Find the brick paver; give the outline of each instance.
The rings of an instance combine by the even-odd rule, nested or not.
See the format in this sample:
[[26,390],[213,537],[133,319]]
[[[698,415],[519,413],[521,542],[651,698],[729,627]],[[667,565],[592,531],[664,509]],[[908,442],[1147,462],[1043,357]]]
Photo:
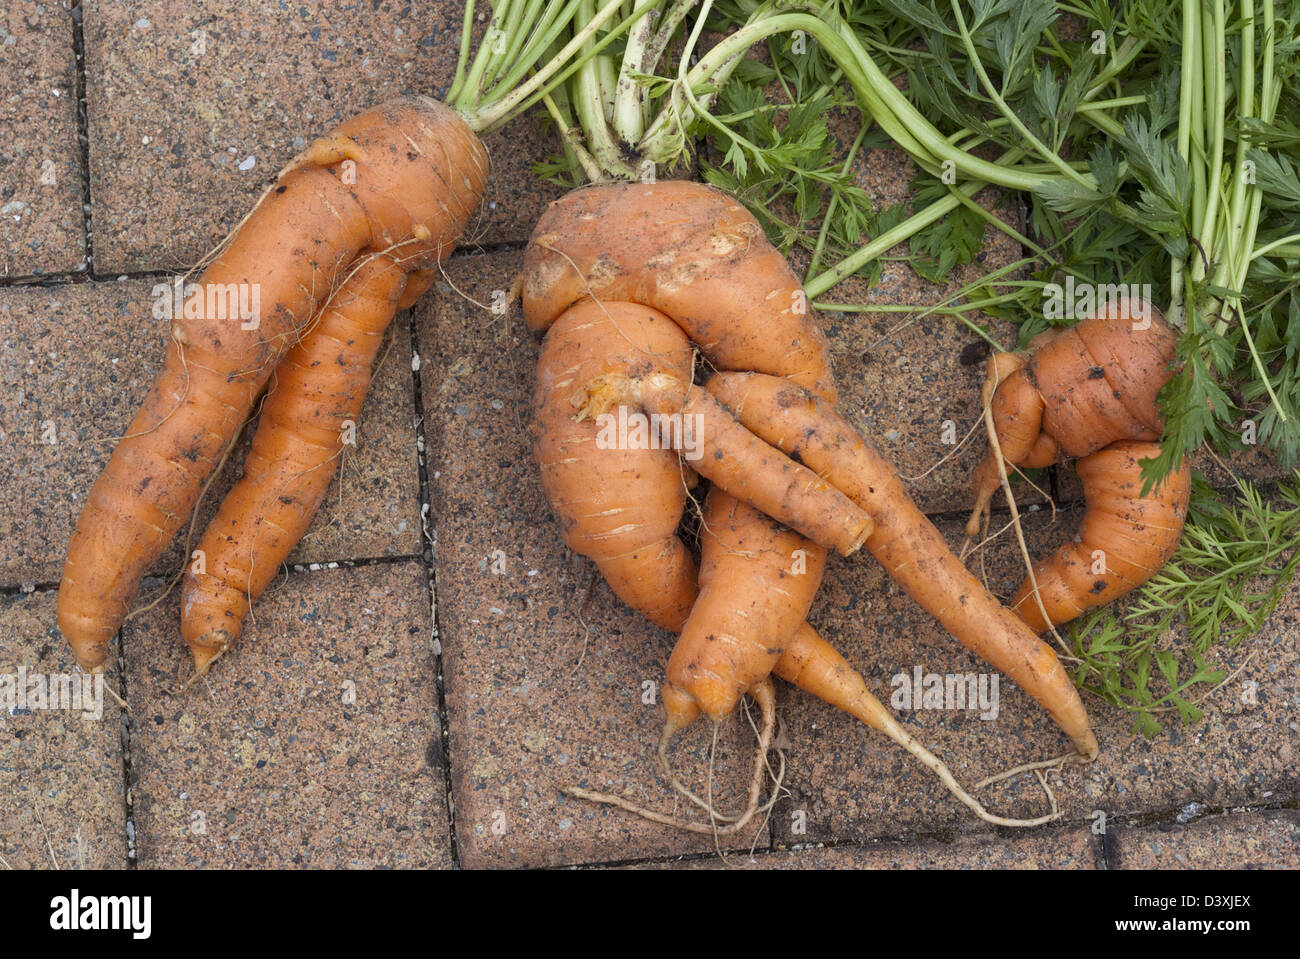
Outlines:
[[73,18],[66,1],[9,0],[0,12],[0,130],[4,130],[4,148],[0,153],[0,278],[75,271],[84,268],[86,239],[83,206],[82,153],[77,141],[77,92]]
[[214,666],[208,682],[179,697],[168,692],[193,667],[178,634],[179,605],[175,597],[126,629],[128,688],[132,704],[132,794],[141,867],[444,867],[452,864],[426,577],[420,563],[400,562],[292,575],[261,600],[238,648]]
[[[1300,869],[1300,811],[1293,809],[1212,816],[1184,824],[1176,822],[1156,827],[1120,828],[1115,831],[1109,857],[1110,867],[1124,869]],[[1206,892],[1231,893],[1217,888]]]
[[[188,269],[243,217],[277,171],[301,149],[344,119],[387,98],[412,93],[444,94],[453,76],[463,9],[459,3],[376,2],[339,4],[318,0],[247,0],[235,6],[220,0],[163,0],[126,4],[111,0],[86,2],[85,31],[91,190],[98,270],[103,273]],[[559,192],[531,175],[531,164],[558,150],[532,118],[484,141],[495,166],[481,219],[467,231],[466,242],[490,243],[526,237],[544,202]]]
[[[75,673],[70,649],[57,630],[54,619],[55,595],[46,591],[0,596],[0,798],[0,868],[124,868],[128,862],[120,709],[104,694],[96,709],[93,691],[88,707],[80,710],[37,708],[32,683],[35,678],[46,689],[52,677],[72,677],[84,682],[85,674]],[[117,690],[122,686],[113,646],[106,683]],[[29,687],[20,706],[16,687],[20,682]]]

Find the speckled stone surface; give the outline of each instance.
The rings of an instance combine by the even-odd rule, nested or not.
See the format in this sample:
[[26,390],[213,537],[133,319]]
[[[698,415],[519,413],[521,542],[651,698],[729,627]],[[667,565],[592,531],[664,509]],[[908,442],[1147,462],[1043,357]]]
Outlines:
[[921,841],[912,843],[882,842],[859,846],[780,848],[770,853],[730,856],[726,862],[716,858],[659,863],[639,868],[700,869],[740,868],[764,870],[911,870],[918,869],[971,870],[1098,869],[1100,860],[1100,842],[1086,826],[1044,829],[1010,838],[958,838],[951,842]]
[[[560,795],[565,784],[616,793],[661,811],[685,815],[695,810],[674,798],[658,773],[655,751],[663,716],[657,693],[673,638],[623,607],[601,581],[584,603],[593,566],[566,550],[542,492],[527,433],[539,343],[517,314],[495,317],[443,286],[417,308],[433,519],[438,533],[436,553],[439,618],[450,730],[457,835],[462,864],[471,867],[576,864],[676,854],[713,848],[710,837],[686,835]],[[720,732],[713,787],[723,809],[733,809],[748,782],[754,738],[735,717]],[[517,254],[457,260],[448,274],[456,289],[484,304],[509,285],[522,260]],[[687,785],[703,793],[710,738],[700,723],[683,735],[672,755]]]
[[[151,0],[127,5],[111,0],[87,0],[85,18],[90,169],[97,266],[101,272],[184,269],[199,259],[239,221],[279,169],[313,140],[349,116],[385,99],[411,93],[442,96],[453,78],[464,7],[451,1],[415,5],[401,0],[340,4],[316,0],[253,0],[235,5],[215,0]],[[530,118],[484,141],[495,165],[482,217],[466,231],[466,245],[526,238],[543,203],[558,193],[531,174],[531,164],[558,150],[537,121]]]
[[90,487],[112,451],[111,437],[122,434],[147,390],[162,354],[162,340],[153,334],[148,305],[148,283],[70,284],[51,289],[32,287],[0,289],[0,446],[0,490],[8,507],[0,515],[0,582],[58,583],[67,543]]
[[77,98],[74,24],[67,0],[8,0],[0,11],[0,128],[5,131],[4,149],[0,153],[0,278],[75,271],[84,269],[86,238],[82,187],[84,176],[76,122]]
[[[150,314],[153,280],[133,280],[39,288],[0,288],[0,444],[0,492],[13,507],[0,514],[0,583],[54,583],[59,578],[67,543],[90,488],[134,414],[164,359],[166,331]],[[357,427],[357,447],[345,457],[310,531],[290,557],[291,564],[416,554],[420,551],[420,516],[409,315],[398,315]],[[214,482],[201,506],[196,536],[200,535],[240,471],[252,430],[246,430],[220,479]],[[160,575],[177,567],[183,554],[177,541],[155,568]]]
[[[0,596],[0,797],[0,869],[126,868],[127,862],[127,829],[123,781],[122,712],[105,693],[96,708],[93,686],[90,700],[73,701],[90,707],[82,710],[34,708],[31,680],[38,677],[43,687],[63,676],[82,683],[90,678],[75,670],[71,652],[54,625],[55,594],[43,591]],[[122,685],[114,643],[105,682],[116,690]],[[25,705],[19,705],[17,688],[20,679],[26,683]]]
[[1115,830],[1109,850],[1111,868],[1135,869],[1300,869],[1300,810],[1285,809],[1207,817],[1184,824],[1176,822],[1161,827],[1121,828]]
[[131,742],[132,790],[140,865],[144,868],[189,867],[446,867],[452,864],[426,573],[417,562],[400,562],[297,574],[262,599],[240,645],[214,667],[207,681],[176,697],[167,692],[189,663],[177,630],[178,602],[169,600],[126,630],[125,644],[132,715]]
[[[1212,806],[1261,805],[1296,795],[1294,703],[1300,695],[1300,590],[1293,590],[1262,631],[1233,650],[1216,650],[1210,660],[1240,674],[1202,704],[1206,719],[1189,728],[1168,717],[1163,732],[1150,741],[1132,733],[1128,714],[1091,696],[1084,698],[1102,751],[1098,762],[1088,767],[1071,766],[1049,777],[1066,821],[1095,822],[1099,817],[1173,809],[1195,800]],[[939,828],[971,833],[984,827],[942,789],[933,776],[887,740],[813,698],[789,690],[783,699],[788,735],[794,745],[787,784],[792,792],[774,819],[789,823],[794,810],[805,810],[809,839],[846,841],[905,836]],[[888,706],[897,688],[892,678],[922,668],[923,673],[990,674],[990,669],[950,638],[891,583],[870,557],[857,561],[833,560],[809,620],[863,673],[874,693]],[[985,722],[972,710],[895,710],[904,726],[950,766],[965,785],[1025,762],[1050,758],[1068,750],[1068,743],[1040,707],[1010,681],[1001,677],[998,716]],[[987,808],[1002,816],[1035,817],[1047,809],[1047,799],[1030,774],[978,791]],[[987,551],[985,570],[994,593],[1007,598],[1025,573],[1013,540],[1005,536]],[[1035,513],[1025,521],[1029,548],[1039,555],[1061,539],[1046,513]],[[961,543],[959,524],[941,521],[938,527],[952,546]]]

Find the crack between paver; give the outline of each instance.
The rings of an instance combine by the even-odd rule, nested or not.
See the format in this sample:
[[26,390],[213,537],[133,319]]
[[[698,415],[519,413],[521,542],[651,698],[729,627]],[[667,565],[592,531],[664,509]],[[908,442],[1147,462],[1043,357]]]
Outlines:
[[[33,287],[52,289],[64,286],[81,284],[157,280],[170,282],[179,276],[189,275],[187,270],[171,270],[145,269],[116,271],[101,274],[92,267],[88,269],[34,274],[9,275],[0,277],[0,289]],[[504,241],[494,244],[481,244],[455,251],[447,260],[455,260],[523,250],[527,244],[523,241]],[[89,190],[89,180],[83,182],[83,190]]]
[[[122,752],[123,795],[125,843],[127,858],[127,869],[138,869],[137,847],[136,842],[138,834],[134,817],[134,807],[132,787],[131,738],[132,718],[128,711],[120,709],[120,737]],[[127,669],[124,630],[119,629],[117,636],[118,640],[118,656],[119,694],[123,700],[129,703],[129,692],[127,684]]]
[[139,270],[119,272],[101,275],[92,271],[59,272],[0,277],[0,288],[31,288],[54,289],[65,286],[87,284],[121,282],[135,280],[158,280],[170,282],[177,277],[186,275],[184,271]]
[[[997,827],[989,831],[976,833],[960,832],[950,829],[911,832],[903,835],[873,837],[868,839],[830,839],[798,843],[774,843],[769,850],[754,850],[754,858],[786,854],[797,854],[830,849],[866,849],[883,846],[916,848],[926,846],[953,846],[964,840],[971,842],[1028,842],[1035,836],[1044,836],[1043,829],[1033,832]],[[610,868],[718,861],[717,852],[702,851],[690,853],[573,864],[563,867],[576,870],[593,870]],[[1047,828],[1054,833],[1089,824],[1092,820],[1086,819],[1062,820]],[[742,850],[727,852],[727,857],[738,860],[748,858],[751,854]]]
[[419,362],[412,362],[412,381],[421,520],[422,550],[419,559],[426,573],[435,674],[435,684],[449,844],[454,868],[460,868],[460,862],[451,771],[450,726],[445,696],[443,664],[438,617],[436,562],[436,529],[433,524],[431,493],[427,463],[428,449],[425,431],[425,417],[420,370],[423,364],[420,346],[417,310],[409,309],[408,314],[411,353]]
[[[1047,834],[1044,830],[1026,831],[998,828],[986,833],[957,833],[951,830],[909,833],[903,836],[883,836],[862,840],[827,840],[798,844],[776,845],[766,851],[754,851],[755,858],[830,849],[866,849],[882,846],[908,847],[935,846],[952,846],[962,842],[1030,842]],[[1189,826],[1229,815],[1248,815],[1300,808],[1300,800],[1292,798],[1257,806],[1232,806],[1213,809],[1185,823],[1178,823],[1176,818],[1182,807],[1174,807],[1144,814],[1117,814],[1115,818],[1139,818],[1140,822],[1107,829],[1096,845],[1096,865],[1099,870],[1111,871],[1123,868],[1116,843],[1119,831],[1147,831],[1165,825]],[[715,852],[699,852],[570,864],[563,868],[581,870],[712,862],[718,860]],[[1084,826],[1091,828],[1094,822],[1090,817],[1060,821],[1048,828],[1052,834]],[[736,851],[727,853],[729,858],[746,859],[751,853]]]
[[94,275],[94,237],[91,196],[88,115],[86,95],[87,86],[83,24],[83,11],[80,0],[73,0],[69,13],[73,27],[74,62],[76,81],[76,121],[78,148],[81,164],[82,209],[85,238],[85,272]]
[[288,567],[290,571],[299,573],[323,571],[328,569],[349,568],[362,568],[375,566],[394,565],[422,561],[424,554],[403,554],[368,557],[348,558],[318,560],[305,563],[289,563]]

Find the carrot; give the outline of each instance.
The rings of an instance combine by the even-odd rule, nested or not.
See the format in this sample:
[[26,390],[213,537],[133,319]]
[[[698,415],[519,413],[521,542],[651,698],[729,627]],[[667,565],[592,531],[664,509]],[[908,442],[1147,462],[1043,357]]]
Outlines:
[[[1059,454],[1075,457],[1086,456],[1117,440],[1156,441],[1162,435],[1163,421],[1155,397],[1171,375],[1177,337],[1154,306],[1146,301],[1122,299],[1108,304],[1072,328],[1040,335],[1031,341],[1027,354],[998,354],[991,358],[984,388],[985,405],[992,404],[994,425],[1008,470],[1013,466],[1042,467],[1054,462]],[[967,536],[975,537],[1000,482],[998,466],[990,452],[974,474],[976,504],[967,528]]]
[[770,674],[790,638],[806,617],[824,573],[825,552],[807,553],[802,536],[756,520],[756,510],[715,486],[708,494],[702,516],[699,595],[669,659],[664,697],[669,713],[669,727],[679,728],[693,717],[691,707],[681,710],[682,693],[715,722],[730,714],[740,699]]
[[[616,593],[657,623],[675,631],[683,628],[694,600],[694,566],[674,532],[686,502],[686,481],[678,461],[679,447],[649,448],[639,442],[604,444],[600,418],[642,414],[643,405],[618,404],[613,385],[658,382],[669,397],[649,405],[680,424],[699,412],[699,457],[686,460],[704,476],[752,495],[784,520],[839,544],[857,545],[871,528],[865,513],[807,469],[782,458],[742,427],[703,390],[679,388],[689,369],[690,351],[682,331],[665,315],[643,305],[586,300],[567,310],[548,333],[539,363],[533,445],[548,496],[560,519],[567,545],[594,560]],[[725,509],[733,543],[748,542],[742,551],[752,559],[767,551],[780,555],[775,567],[818,572],[804,579],[818,581],[825,551],[738,503]],[[770,484],[751,482],[741,463],[755,467],[754,454],[773,462],[767,475],[778,477]],[[710,507],[706,507],[704,540],[709,543]],[[762,593],[758,579],[746,586],[749,593]],[[753,682],[742,682],[732,704]],[[765,473],[762,459],[752,473]],[[729,707],[709,711],[722,716]],[[687,395],[701,402],[691,407]]]
[[387,254],[361,259],[303,336],[281,361],[271,381],[241,479],[231,490],[197,546],[196,560],[187,568],[182,591],[182,636],[190,647],[200,675],[239,638],[248,609],[278,575],[282,563],[305,533],[325,496],[344,448],[346,425],[359,419],[375,361],[392,317],[426,290],[434,277],[430,271],[407,272],[404,264]]
[[[833,401],[835,396],[824,338],[812,319],[803,290],[783,257],[768,243],[759,224],[738,201],[711,187],[688,180],[651,183],[612,183],[573,191],[551,205],[538,223],[527,250],[520,284],[525,318],[531,329],[546,330],[574,305],[586,300],[615,316],[625,302],[642,304],[669,318],[699,347],[708,363],[719,369],[755,369],[792,380]],[[811,563],[821,564],[824,546],[851,554],[871,527],[867,515],[805,467],[777,456],[731,420],[682,370],[660,370],[644,363],[576,385],[585,390],[584,415],[591,416],[629,406],[655,414],[698,416],[711,450],[688,465],[761,508],[736,517],[736,537],[759,542],[776,533],[778,520],[816,538],[798,537],[790,548],[804,550]],[[711,715],[722,715],[750,682],[742,678],[764,674],[765,652],[753,664],[732,660],[730,676],[718,677],[707,695]],[[688,688],[671,686],[664,692],[672,726],[698,714],[701,706]],[[584,486],[580,477],[570,492],[547,486],[552,502],[563,502]],[[610,583],[620,595],[630,594],[631,586]],[[778,644],[780,637],[768,637],[763,648]],[[750,594],[758,594],[756,583],[748,583]]]
[[583,298],[642,303],[672,318],[717,369],[757,371],[782,376],[834,402],[835,396],[824,337],[813,321],[803,289],[781,254],[767,241],[759,224],[740,203],[713,187],[689,181],[664,181],[656,183],[612,183],[577,190],[552,203],[538,222],[526,252],[522,280],[524,319],[533,330],[544,331],[569,307]]
[[[1005,467],[1047,467],[1063,455],[1076,457],[1087,506],[1078,542],[1067,544],[1034,566],[1010,605],[1035,632],[1041,632],[1122,596],[1149,580],[1170,558],[1181,535],[1190,495],[1190,473],[1184,463],[1147,496],[1143,496],[1139,459],[1156,457],[1164,424],[1156,396],[1171,375],[1177,337],[1156,308],[1146,301],[1123,299],[1107,304],[1073,328],[1034,337],[1026,352],[992,356],[982,393]],[[992,449],[974,474],[975,506],[966,528],[967,537],[976,538],[1002,479]]]
[[741,425],[702,388],[691,386],[668,372],[637,372],[633,374],[610,374],[588,382],[580,417],[600,416],[616,405],[627,405],[649,414],[652,421],[688,423],[701,444],[693,464],[694,471],[751,505],[775,521],[794,528],[823,548],[832,548],[847,556],[855,552],[871,530],[871,520],[866,513],[806,466],[781,455]]
[[[486,152],[465,121],[452,110],[426,97],[409,97],[375,108],[345,122],[294,160],[212,260],[171,325],[166,363],[129,428],[91,490],[70,543],[58,600],[58,622],[83,669],[102,668],[108,641],[126,616],[142,577],[189,514],[205,482],[225,454],[274,368],[339,284],[348,266],[364,252],[395,254],[409,271],[433,267],[448,253],[478,205],[489,167]],[[207,303],[213,292],[243,290],[260,301],[260,311],[241,322]]]
[[644,364],[689,376],[693,352],[680,329],[655,309],[623,302],[597,305],[589,301],[566,311],[549,330],[538,363],[532,431],[534,451],[547,497],[559,519],[565,543],[576,552],[592,559],[618,597],[655,623],[674,632],[680,630],[695,599],[696,560],[675,533],[687,500],[687,489],[676,451],[648,444],[601,444],[601,428],[594,418],[578,419],[572,400],[586,382],[610,370]]
[[[1034,631],[1039,633],[1122,596],[1146,582],[1168,562],[1178,544],[1190,501],[1190,471],[1185,463],[1147,495],[1143,497],[1140,460],[1153,458],[1160,452],[1158,443],[1119,441],[1077,461],[1076,468],[1083,483],[1086,509],[1076,542],[1064,544],[1055,553],[1035,565],[1033,578],[1027,576],[1009,605]],[[1042,607],[1034,599],[1035,582]]]

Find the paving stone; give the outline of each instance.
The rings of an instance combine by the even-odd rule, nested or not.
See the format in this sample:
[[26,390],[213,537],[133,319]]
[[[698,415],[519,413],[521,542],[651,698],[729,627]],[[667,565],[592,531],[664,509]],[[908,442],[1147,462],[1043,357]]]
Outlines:
[[[541,488],[528,440],[533,374],[540,344],[516,315],[496,318],[446,288],[417,306],[433,523],[437,530],[437,582],[458,843],[462,864],[468,867],[576,864],[664,856],[712,849],[712,838],[684,834],[561,795],[561,787],[572,784],[622,795],[655,809],[686,816],[695,811],[675,798],[658,773],[656,746],[664,717],[657,693],[673,637],[624,608],[601,581],[585,600],[594,567],[566,550]],[[747,787],[754,739],[747,725],[735,717],[720,729],[713,790],[724,810],[733,808]],[[449,274],[456,289],[486,304],[493,290],[508,287],[521,262],[517,253],[455,260]],[[686,784],[703,793],[710,741],[702,723],[682,734],[671,755]],[[747,834],[733,844],[748,849],[753,838]]]
[[1300,810],[1284,809],[1211,816],[1185,824],[1115,829],[1109,849],[1109,863],[1112,869],[1300,869]]
[[[66,700],[62,682],[91,683],[90,678],[76,669],[71,651],[55,627],[55,593],[46,591],[0,596],[0,793],[4,798],[0,818],[0,869],[127,868],[128,860],[120,710],[101,688],[83,685],[76,699]],[[47,708],[35,708],[32,681],[37,679],[44,690],[56,686],[61,708],[53,708],[53,698],[46,698]],[[104,683],[115,690],[122,687],[115,644]],[[27,686],[20,705],[18,685]]]
[[[162,322],[151,318],[152,279],[67,285],[54,288],[0,288],[0,456],[0,492],[13,507],[0,514],[0,585],[57,582],[68,542],[90,487],[112,453],[114,438],[123,435],[163,361],[166,335]],[[289,560],[296,563],[417,554],[420,549],[419,486],[408,314],[398,316],[358,424],[357,447],[344,461],[312,526]],[[196,530],[200,534],[237,476],[252,433],[250,428],[232,453],[230,464],[203,501]],[[183,557],[179,539],[154,568],[159,575],[175,570]]]
[[[130,4],[87,0],[85,20],[91,179],[97,267],[102,273],[184,269],[201,259],[247,212],[278,170],[306,145],[348,117],[386,99],[411,93],[442,96],[453,78],[464,5],[446,0],[420,5],[397,0],[342,4],[316,0],[249,0],[236,6],[216,0],[155,0]],[[558,150],[538,120],[530,118],[484,140],[495,165],[482,216],[466,231],[466,244],[526,238],[544,203],[560,191],[540,183],[530,166]]]
[[77,94],[73,20],[66,1],[10,0],[0,12],[0,129],[5,130],[5,149],[0,154],[0,277],[20,277],[84,269],[86,241],[82,191],[85,174],[77,138]]
[[[1299,695],[1300,590],[1292,590],[1263,630],[1233,650],[1213,649],[1207,659],[1240,674],[1202,705],[1206,716],[1198,725],[1184,726],[1166,716],[1163,731],[1150,741],[1132,733],[1130,715],[1089,695],[1084,697],[1102,750],[1092,767],[1070,767],[1049,777],[1066,821],[1096,821],[1098,810],[1108,818],[1176,808],[1194,801],[1217,807],[1279,802],[1300,794],[1294,770],[1296,736],[1293,709]],[[840,842],[896,837],[940,829],[978,832],[982,825],[944,791],[931,774],[882,737],[810,697],[786,689],[781,701],[792,750],[787,785],[792,794],[774,818],[777,841],[794,841],[788,830],[796,810],[806,813],[807,839]],[[990,674],[990,669],[947,636],[892,584],[868,557],[856,562],[833,559],[809,620],[862,672],[878,699],[891,706],[896,676],[914,673]],[[1069,747],[1042,709],[1005,677],[1000,677],[998,718],[985,722],[972,711],[898,711],[899,722],[949,765],[967,789],[985,777],[1027,761],[1051,758]],[[1001,816],[1040,816],[1047,800],[1030,774],[978,791],[984,806]],[[1014,543],[1005,537],[987,555],[989,588],[1006,599],[1024,574]],[[1044,512],[1028,516],[1025,529],[1031,553],[1039,556],[1062,537]],[[952,546],[961,543],[958,523],[941,521],[939,528]],[[1166,642],[1171,647],[1184,641],[1176,634]]]
[[132,706],[131,771],[139,860],[142,868],[449,867],[452,863],[426,573],[419,562],[400,562],[294,575],[263,599],[239,646],[215,665],[207,681],[176,697],[167,692],[191,666],[177,631],[178,603],[173,597],[126,629],[125,644]]
[[1099,843],[1086,825],[1060,828],[1046,828],[1012,838],[962,837],[950,843],[927,841],[911,843],[884,842],[865,845],[781,849],[770,853],[762,852],[749,856],[739,854],[726,859],[714,858],[641,865],[635,868],[799,870],[900,870],[923,869],[963,870],[1052,869],[1097,869],[1099,859]]

